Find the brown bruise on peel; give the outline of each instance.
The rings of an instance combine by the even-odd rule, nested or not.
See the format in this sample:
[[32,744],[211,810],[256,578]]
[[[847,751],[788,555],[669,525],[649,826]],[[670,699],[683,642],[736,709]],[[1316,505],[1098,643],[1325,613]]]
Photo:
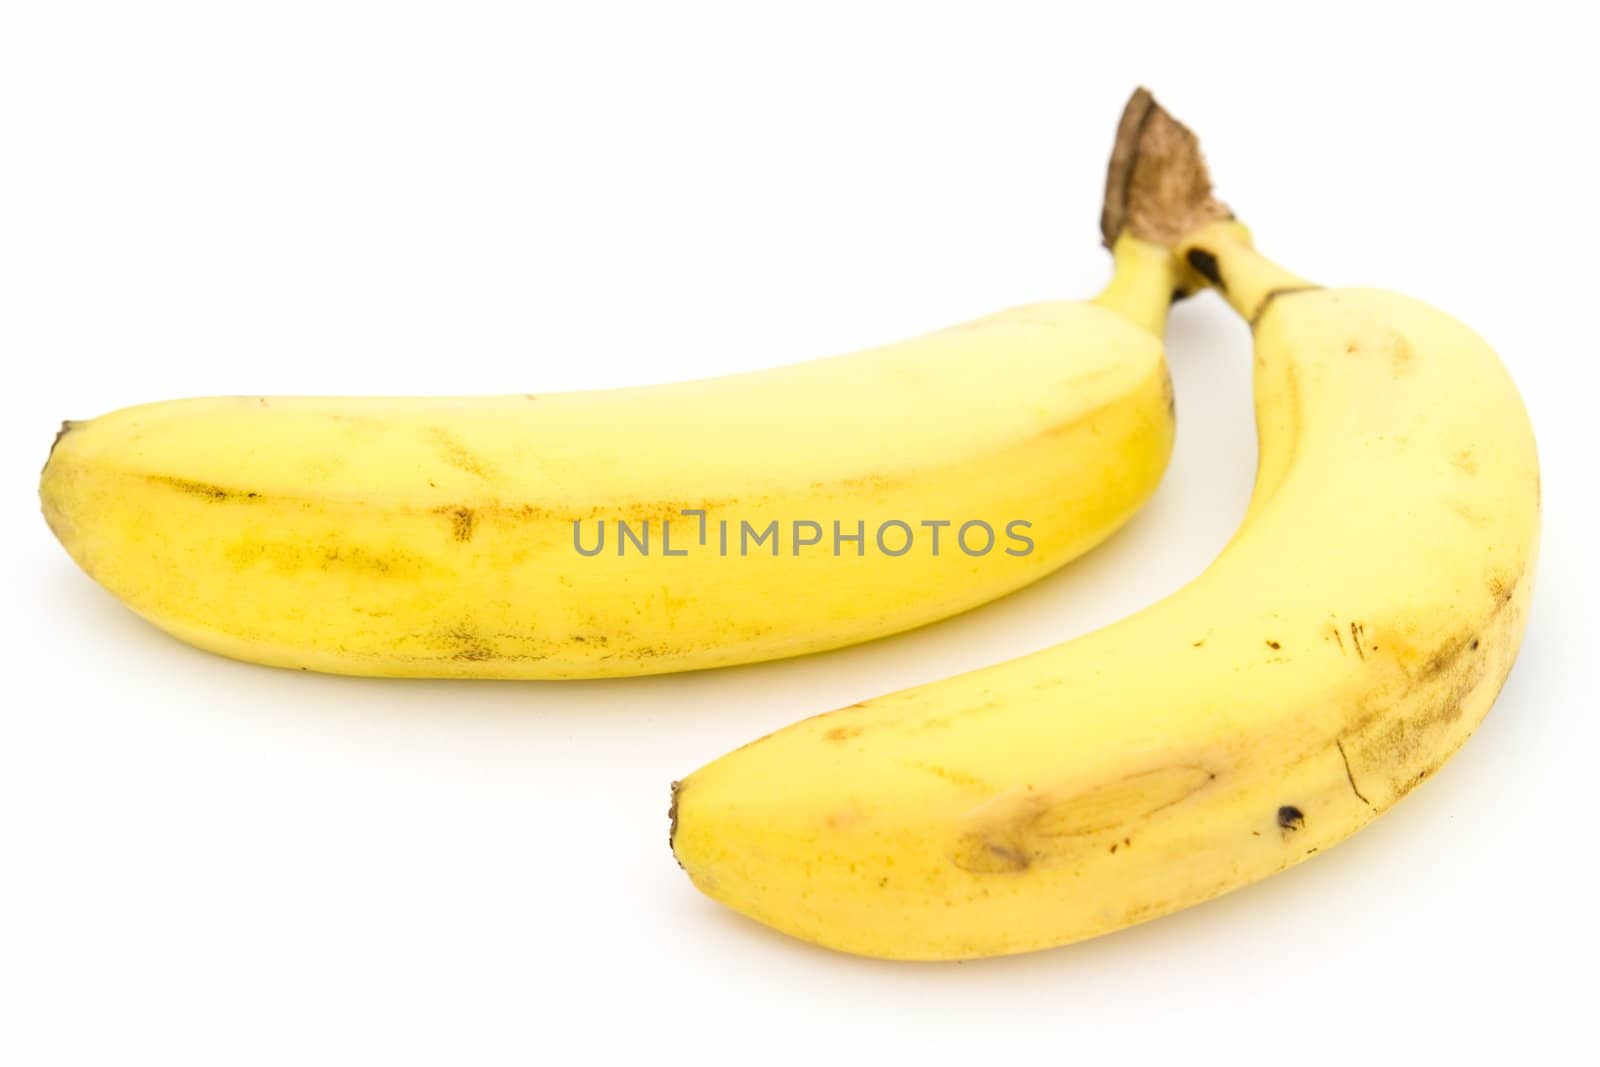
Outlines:
[[971,828],[959,837],[949,860],[955,867],[972,874],[1016,874],[1037,866],[1061,864],[1089,849],[1101,849],[1106,834],[1116,837],[1123,848],[1132,845],[1128,828],[1181,804],[1213,785],[1218,774],[1203,766],[1182,764],[1136,773],[1058,798],[1048,791],[1027,789],[1002,794],[970,811],[966,818]]
[[1466,503],[1456,500],[1450,500],[1445,503],[1454,514],[1473,528],[1482,529],[1487,527],[1491,521],[1491,517],[1476,510]]
[[[708,516],[740,505],[739,499],[729,499],[647,501],[577,508],[557,504],[507,503],[454,504],[442,506],[422,505],[393,509],[403,513],[447,516],[455,539],[466,542],[485,521],[520,523],[547,521],[560,524],[589,520],[606,520],[642,524],[657,523],[685,518],[684,512],[705,511]],[[275,493],[271,495],[215,483],[160,474],[134,474],[135,478],[219,505],[270,502],[279,505],[304,505],[322,503],[325,499],[309,494]],[[891,484],[886,479],[859,478],[833,484],[869,495]]]
[[351,573],[387,579],[415,580],[431,569],[431,564],[423,557],[397,550],[373,550],[358,545],[326,543],[316,544],[242,539],[226,546],[222,553],[228,563],[239,570],[265,566],[280,575],[289,575],[308,570]]
[[1394,376],[1398,378],[1409,374],[1414,368],[1416,357],[1415,351],[1405,336],[1395,333],[1389,340],[1386,353]]
[[1465,655],[1478,647],[1479,641],[1469,628],[1444,641],[1440,647],[1423,665],[1417,676],[1421,681],[1428,681],[1444,674],[1462,661]]
[[438,634],[423,635],[426,640],[452,660],[475,663],[506,658],[497,654],[496,650],[466,621]]
[[486,481],[493,480],[495,476],[493,467],[486,461],[474,454],[453,434],[442,427],[432,427],[428,432],[429,441],[438,457],[448,465]]
[[[1403,672],[1396,681],[1365,698],[1366,712],[1336,740],[1353,793],[1376,813],[1387,809],[1434,772],[1454,752],[1455,746],[1444,752],[1432,741],[1438,731],[1453,729],[1471,702],[1488,698],[1490,702],[1509,672],[1511,656],[1493,656],[1489,650],[1503,648],[1513,639],[1527,603],[1527,581],[1525,573],[1512,578],[1491,571],[1484,584],[1493,604],[1480,625],[1465,627],[1443,639],[1417,670]],[[1410,714],[1395,715],[1396,706],[1412,709]],[[1376,791],[1367,783],[1382,782]],[[1357,778],[1365,787],[1356,789]]]
[[449,521],[452,539],[460,544],[471,541],[477,516],[474,509],[462,506],[434,509],[436,513],[445,516]]
[[984,795],[993,795],[995,789],[991,784],[976,776],[941,765],[915,761],[905,765],[916,770],[922,771],[958,787]]
[[176,490],[183,494],[219,503],[234,503],[260,501],[263,497],[259,492],[235,489],[205,482],[162,475],[147,475],[147,480],[152,483]]
[[1393,377],[1402,379],[1415,369],[1416,353],[1408,338],[1404,334],[1394,331],[1386,331],[1380,338],[1354,336],[1346,342],[1344,348],[1345,354],[1352,357],[1371,356],[1385,360]]

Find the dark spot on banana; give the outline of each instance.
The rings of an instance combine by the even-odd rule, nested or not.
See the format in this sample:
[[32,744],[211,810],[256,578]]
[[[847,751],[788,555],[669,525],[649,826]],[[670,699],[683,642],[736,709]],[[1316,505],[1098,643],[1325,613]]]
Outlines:
[[481,662],[497,658],[495,651],[482,637],[467,625],[461,625],[444,635],[446,647],[449,651],[451,659],[470,662]]
[[1468,652],[1476,650],[1479,644],[1479,639],[1465,634],[1460,634],[1443,643],[1425,663],[1419,675],[1420,680],[1426,681],[1449,672],[1459,671],[1468,662],[1466,658]]
[[472,540],[476,518],[475,512],[470,508],[463,506],[437,508],[437,512],[448,517],[450,521],[452,537],[455,541],[464,543]]
[[1277,810],[1277,821],[1279,828],[1288,833],[1297,832],[1305,826],[1305,817],[1303,813],[1298,807],[1291,805],[1284,805]]
[[1008,869],[1019,871],[1025,870],[1030,866],[1031,860],[1027,854],[998,844],[991,843],[987,846],[989,852],[1003,862]]
[[838,726],[830,729],[824,733],[824,739],[837,742],[845,741],[860,735],[861,731],[860,727],[846,726]]
[[441,427],[430,428],[429,435],[436,454],[443,462],[474,476],[486,480],[493,480],[494,472],[487,462],[473,453],[451,432]]
[[983,794],[990,794],[994,792],[993,787],[977,777],[955,769],[919,761],[908,764],[959,787]]
[[163,485],[189,495],[217,502],[241,502],[259,500],[262,495],[257,492],[232,489],[209,483],[161,475],[150,475],[147,479],[156,484]]
[[399,575],[411,572],[411,562],[406,556],[396,553],[374,552],[360,546],[327,546],[310,563],[324,570],[352,570],[378,575]]
[[1416,359],[1414,351],[1406,338],[1397,334],[1390,339],[1388,354],[1393,374],[1397,377],[1403,376],[1411,371]]
[[1277,641],[1268,639],[1266,643],[1269,648],[1273,650],[1277,650],[1281,648],[1281,644]]
[[1445,502],[1454,514],[1469,525],[1480,529],[1486,527],[1490,521],[1488,516],[1478,512],[1462,502],[1453,500]]
[[1015,874],[1026,870],[1032,865],[1032,857],[1020,846],[1002,838],[975,834],[965,836],[958,844],[951,861],[955,867],[973,874]]

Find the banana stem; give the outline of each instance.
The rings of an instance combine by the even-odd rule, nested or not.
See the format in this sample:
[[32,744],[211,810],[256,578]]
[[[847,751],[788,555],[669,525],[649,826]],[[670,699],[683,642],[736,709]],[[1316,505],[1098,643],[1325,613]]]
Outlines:
[[1175,251],[1182,260],[1211,283],[1239,314],[1253,325],[1276,296],[1320,287],[1280,267],[1255,250],[1248,229],[1235,221],[1219,221],[1202,226],[1180,241]]
[[1147,90],[1140,89],[1129,100],[1120,123],[1108,173],[1102,215],[1103,235],[1116,251],[1121,275],[1125,242],[1132,238],[1159,254],[1171,248],[1179,274],[1177,288],[1187,291],[1197,286],[1197,276],[1214,286],[1243,317],[1254,323],[1276,295],[1318,287],[1270,262],[1254,250],[1248,229],[1234,221],[1227,207],[1215,198],[1197,137],[1158,105]]
[[1181,288],[1180,265],[1168,249],[1125,233],[1113,245],[1114,272],[1110,282],[1091,302],[1116,313],[1158,337],[1164,334],[1168,310],[1175,295]]

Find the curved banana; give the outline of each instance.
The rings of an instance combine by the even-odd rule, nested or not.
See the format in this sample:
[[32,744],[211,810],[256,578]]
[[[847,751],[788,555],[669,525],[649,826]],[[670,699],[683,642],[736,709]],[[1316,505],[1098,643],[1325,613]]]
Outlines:
[[673,851],[695,884],[715,899],[795,937],[862,955],[910,959],[968,958],[1022,952],[1091,937],[1171,912],[1273,874],[1335,844],[1383,812],[1439,767],[1486,715],[1517,654],[1532,589],[1540,505],[1534,438],[1517,392],[1495,354],[1465,326],[1420,302],[1383,291],[1318,288],[1264,260],[1221,206],[1202,197],[1182,250],[1254,327],[1261,465],[1251,507],[1236,537],[1205,574],[1171,597],[1114,626],[1030,656],[811,718],[721,758],[674,787]]
[[227,656],[278,666],[359,675],[549,678],[633,675],[721,666],[822,650],[896,632],[968,609],[1035,580],[1106,538],[1152,494],[1174,440],[1171,392],[1160,339],[1168,303],[1188,275],[1165,249],[1131,238],[1116,246],[1114,279],[1095,301],[1036,303],[870,352],[711,380],[612,391],[459,399],[217,398],[139,406],[64,427],[41,477],[42,508],[52,530],[81,567],[139,614],[183,640]]

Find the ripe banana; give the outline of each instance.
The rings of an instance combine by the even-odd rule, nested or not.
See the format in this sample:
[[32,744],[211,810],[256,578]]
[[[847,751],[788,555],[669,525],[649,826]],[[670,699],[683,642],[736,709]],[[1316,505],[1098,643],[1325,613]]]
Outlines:
[[227,656],[278,666],[358,675],[553,678],[634,675],[720,666],[812,652],[889,634],[965,610],[1034,581],[1107,537],[1148,498],[1163,473],[1175,430],[1161,336],[1172,293],[1193,278],[1166,250],[1131,237],[1115,246],[1113,280],[1096,300],[1028,305],[874,351],[725,378],[611,391],[457,399],[232,397],[134,406],[62,429],[42,475],[41,503],[51,529],[81,567],[138,613],[180,639]]
[[1387,809],[1452,756],[1488,711],[1517,654],[1532,588],[1541,504],[1533,434],[1516,390],[1494,353],[1462,324],[1419,302],[1387,291],[1319,288],[1269,263],[1214,200],[1191,135],[1156,108],[1141,136],[1156,142],[1130,184],[1140,209],[1113,213],[1147,237],[1173,243],[1254,327],[1260,464],[1251,506],[1236,537],[1203,576],[1173,596],[1116,625],[1033,655],[805,720],[713,762],[674,787],[672,846],[699,889],[744,914],[805,940],[867,956],[930,960],[1000,955],[1060,945],[1151,919],[1266,877],[1337,843]]

